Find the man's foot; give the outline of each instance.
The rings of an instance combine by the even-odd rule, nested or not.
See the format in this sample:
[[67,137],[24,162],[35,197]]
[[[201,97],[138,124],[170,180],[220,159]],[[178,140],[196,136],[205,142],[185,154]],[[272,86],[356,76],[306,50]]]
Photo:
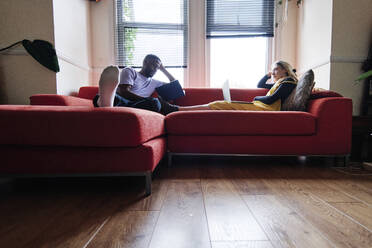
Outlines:
[[97,102],[98,106],[103,107],[112,107],[113,105],[115,94],[119,81],[119,71],[118,67],[114,66],[110,66],[105,68],[100,77],[99,84],[99,97]]

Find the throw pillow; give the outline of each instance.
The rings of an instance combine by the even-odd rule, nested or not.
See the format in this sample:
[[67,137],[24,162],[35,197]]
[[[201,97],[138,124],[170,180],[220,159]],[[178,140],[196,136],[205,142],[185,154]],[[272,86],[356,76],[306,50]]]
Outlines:
[[282,106],[281,110],[286,111],[306,111],[307,107],[307,103],[310,97],[310,95],[314,86],[314,74],[312,70],[309,70],[302,75],[298,82],[296,87],[288,97],[282,104]]

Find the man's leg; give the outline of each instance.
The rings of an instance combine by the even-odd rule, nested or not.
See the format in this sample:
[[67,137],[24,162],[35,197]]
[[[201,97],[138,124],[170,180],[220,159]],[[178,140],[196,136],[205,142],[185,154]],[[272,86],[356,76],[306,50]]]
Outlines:
[[179,106],[171,104],[164,100],[159,96],[158,97],[159,101],[161,105],[161,108],[160,113],[164,115],[166,115],[170,113],[175,112],[179,110]]
[[119,82],[118,77],[119,79],[119,69],[115,66],[110,66],[105,68],[100,77],[99,84],[99,97],[97,101],[97,105],[100,107],[113,107],[114,97],[115,99],[115,93]]
[[161,105],[159,100],[157,98],[153,98],[149,97],[142,100],[130,102],[128,105],[128,107],[138,108],[140,109],[144,109],[160,113],[161,109]]

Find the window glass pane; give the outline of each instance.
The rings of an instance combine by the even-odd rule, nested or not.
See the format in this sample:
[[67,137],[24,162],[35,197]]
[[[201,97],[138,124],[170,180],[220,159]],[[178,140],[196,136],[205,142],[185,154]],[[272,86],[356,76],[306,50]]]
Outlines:
[[147,54],[155,54],[162,60],[165,65],[170,66],[180,66],[185,64],[184,34],[183,30],[169,30],[152,28],[154,29],[134,28],[124,28],[123,38],[124,42],[123,44],[124,52],[121,56],[119,53],[119,60],[124,62],[125,66],[142,66],[142,61]]
[[177,0],[123,0],[123,21],[128,22],[158,23],[163,23],[182,24],[184,19],[184,0],[175,1]]
[[225,80],[228,79],[231,88],[256,88],[258,81],[265,75],[267,59],[267,38],[261,37],[254,38],[230,38],[210,39],[210,87],[215,88],[220,88]]
[[[166,68],[168,71],[170,73],[179,81],[182,87],[184,86],[184,70],[186,69],[180,68]],[[159,69],[156,74],[155,74],[153,78],[164,82],[169,82],[169,80]],[[167,66],[166,64],[163,65]]]
[[273,37],[274,9],[274,0],[207,0],[207,38],[220,37],[226,37],[226,38],[234,36],[245,37]]
[[117,63],[121,66],[129,66],[138,67],[142,66],[143,57],[148,54],[154,54],[160,57],[167,66],[177,67],[181,68],[187,66],[188,32],[188,0],[117,0],[117,18],[115,39],[116,45],[116,57]]

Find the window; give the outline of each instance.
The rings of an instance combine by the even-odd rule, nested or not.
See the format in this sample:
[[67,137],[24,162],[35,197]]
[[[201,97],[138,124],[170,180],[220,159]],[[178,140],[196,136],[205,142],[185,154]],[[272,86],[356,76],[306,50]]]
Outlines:
[[[117,11],[116,40],[117,51],[116,58],[119,66],[130,66],[134,68],[141,68],[143,59],[146,54],[154,54],[158,56],[170,72],[183,84],[183,74],[187,64],[188,21],[187,0],[117,0]],[[163,81],[168,81],[160,72],[153,77]]]
[[[169,71],[186,87],[220,87],[225,80],[229,78],[231,87],[256,87],[257,82],[266,71],[268,62],[271,38],[274,32],[274,0],[116,0],[117,17],[116,26],[116,55],[117,63],[121,66],[131,66],[135,68],[140,68],[145,55],[151,53],[159,56]],[[157,73],[154,78],[164,81],[168,79],[161,73]]]
[[231,88],[256,88],[258,81],[264,76],[267,66],[267,38],[263,37],[256,37],[254,38],[235,38],[213,39],[210,42],[210,87],[214,88],[218,88],[222,87],[224,81],[228,79]]
[[265,73],[267,66],[268,37],[273,37],[274,27],[274,0],[207,0],[207,31],[206,35],[210,40],[209,44],[210,52],[210,87],[221,87],[224,81],[228,79],[231,87],[240,88],[255,88],[258,82]]

